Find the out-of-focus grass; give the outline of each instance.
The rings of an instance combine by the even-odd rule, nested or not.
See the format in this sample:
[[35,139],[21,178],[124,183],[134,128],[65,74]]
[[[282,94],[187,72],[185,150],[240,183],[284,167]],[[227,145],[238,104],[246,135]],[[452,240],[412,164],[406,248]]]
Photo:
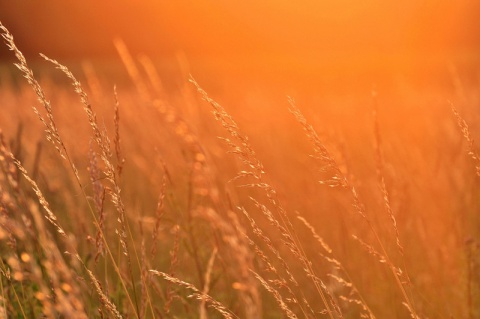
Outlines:
[[[35,106],[45,115],[32,89],[17,71],[2,71],[0,86],[0,125],[2,129],[0,231],[2,262],[1,313],[6,317],[72,316],[77,317],[207,317],[206,305],[220,311],[208,310],[208,316],[233,315],[243,318],[309,317],[356,318],[361,315],[380,318],[473,318],[478,315],[479,281],[478,274],[478,178],[466,143],[451,111],[450,100],[466,120],[473,138],[479,135],[475,110],[478,99],[477,84],[454,74],[451,86],[434,80],[430,86],[402,80],[377,84],[378,97],[372,97],[369,84],[329,82],[316,93],[313,89],[297,90],[296,103],[329,155],[318,158],[315,146],[289,110],[288,98],[278,95],[279,86],[263,92],[258,85],[249,87],[248,74],[242,79],[231,77],[231,89],[228,80],[207,82],[207,92],[226,109],[205,102],[183,73],[174,80],[160,75],[161,84],[151,77],[155,70],[135,61],[141,75],[132,82],[121,67],[113,77],[85,65],[71,68],[81,82],[96,116],[97,128],[109,136],[97,145],[82,104],[66,76],[44,61],[35,66],[35,74],[51,105],[55,124],[71,160],[79,172],[79,178],[45,138],[44,127],[30,107]],[[45,207],[8,153],[20,161],[45,198],[67,236],[62,236],[43,217]],[[302,215],[331,249],[322,248],[296,214]],[[322,182],[342,175],[350,184],[331,188]],[[116,98],[119,104],[119,144],[114,143],[116,131],[114,119]],[[109,179],[107,162],[116,167],[126,160],[114,177],[119,189]],[[102,146],[110,147],[113,155],[102,160]],[[376,102],[379,141],[376,137],[373,110]],[[118,198],[124,206],[126,215],[118,214]],[[383,163],[378,163],[377,152],[383,153]],[[396,230],[403,252],[396,245]],[[256,222],[252,225],[243,210]],[[218,121],[211,115],[213,105]],[[382,193],[382,177],[387,195]],[[188,297],[192,292],[200,301]]]

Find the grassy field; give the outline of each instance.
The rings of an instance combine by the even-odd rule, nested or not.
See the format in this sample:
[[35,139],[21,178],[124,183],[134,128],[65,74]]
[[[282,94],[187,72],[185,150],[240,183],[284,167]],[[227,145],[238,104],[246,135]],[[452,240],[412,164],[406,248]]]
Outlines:
[[230,88],[228,78],[215,81],[200,73],[198,82],[185,71],[168,80],[148,57],[133,58],[121,41],[116,43],[122,65],[116,72],[129,77],[111,77],[89,64],[67,66],[46,57],[36,65],[33,73],[6,27],[0,31],[17,64],[17,69],[2,65],[0,76],[0,318],[458,318],[480,317],[479,194],[480,161],[474,141],[480,134],[478,83],[452,67],[446,80],[392,79],[388,85],[352,82],[341,85],[325,83],[320,89],[306,80],[306,91],[278,92],[279,86],[265,92],[251,81]]

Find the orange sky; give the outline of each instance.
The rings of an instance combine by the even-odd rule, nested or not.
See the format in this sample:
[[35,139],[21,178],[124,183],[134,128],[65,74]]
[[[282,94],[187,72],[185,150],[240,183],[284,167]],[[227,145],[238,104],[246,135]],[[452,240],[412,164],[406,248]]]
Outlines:
[[[132,51],[163,56],[173,55],[180,51],[190,58],[201,57],[213,60],[234,57],[249,61],[257,60],[261,63],[267,63],[327,61],[326,63],[380,63],[382,59],[391,64],[413,56],[422,56],[445,59],[454,54],[464,55],[479,52],[480,44],[480,2],[472,0],[446,1],[423,1],[417,0],[395,1],[365,0],[361,1],[333,0],[312,0],[290,1],[268,0],[256,1],[250,0],[238,1],[214,0],[136,1],[131,0],[103,1],[86,0],[82,1],[44,0],[40,1],[0,1],[0,19],[13,33],[20,48],[27,54],[41,52],[54,57],[85,57],[108,56],[115,54],[111,39],[116,36],[123,38]],[[11,56],[2,46],[0,56]]]

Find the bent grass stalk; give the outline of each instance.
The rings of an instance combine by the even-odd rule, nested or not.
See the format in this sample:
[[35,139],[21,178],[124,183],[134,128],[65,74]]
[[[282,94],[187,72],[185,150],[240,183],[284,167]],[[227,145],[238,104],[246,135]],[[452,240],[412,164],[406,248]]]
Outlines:
[[294,117],[302,126],[308,138],[314,145],[314,149],[318,158],[325,161],[334,172],[334,176],[327,184],[330,186],[340,186],[350,191],[353,197],[354,205],[356,213],[358,213],[366,223],[373,235],[381,250],[382,254],[385,258],[385,262],[391,271],[398,287],[405,301],[405,304],[411,315],[415,319],[419,318],[416,312],[410,297],[407,293],[396,268],[390,258],[380,238],[371,221],[366,215],[365,209],[361,202],[358,194],[355,188],[347,178],[341,171],[333,158],[323,144],[312,126],[307,121],[296,105],[294,100],[289,97],[290,110]]
[[[403,268],[402,276],[406,279],[408,285],[412,285],[405,260],[404,249],[400,241],[400,237],[396,219],[391,204],[390,195],[387,189],[384,172],[385,162],[382,146],[382,142],[378,117],[378,104],[377,93],[374,89],[372,92],[373,104],[374,132],[375,141],[374,145],[376,154],[376,168],[378,181],[383,198],[383,202],[388,216],[390,218],[391,224],[394,230],[396,246],[402,260]],[[411,299],[413,303],[413,297],[410,295]]]
[[[306,256],[285,210],[281,205],[277,198],[277,193],[275,189],[264,180],[265,171],[263,165],[257,157],[255,152],[249,142],[248,137],[243,135],[234,119],[227,113],[225,109],[208,95],[199,85],[191,76],[190,81],[195,87],[203,99],[212,106],[215,118],[224,128],[230,135],[233,140],[225,138],[225,142],[232,148],[231,152],[238,156],[246,166],[253,171],[247,172],[240,172],[240,177],[247,175],[253,177],[257,183],[246,185],[259,188],[264,191],[270,203],[277,209],[280,220],[283,225],[279,224],[278,220],[268,215],[267,210],[261,209],[266,216],[276,227],[283,238],[283,241],[294,255],[299,258],[304,267],[305,273],[312,281],[325,307],[327,313],[331,319],[335,318],[334,311],[339,310],[332,297],[333,310],[327,298],[330,294],[327,288],[315,273],[311,263]],[[341,313],[336,314],[341,317]]]
[[[120,187],[116,175],[121,175],[123,160],[120,149],[119,123],[119,114],[118,109],[119,105],[116,90],[114,88],[115,104],[115,115],[114,119],[115,127],[115,150],[119,163],[117,166],[117,174],[114,166],[110,160],[113,156],[110,146],[110,141],[105,131],[100,131],[97,121],[95,113],[89,101],[88,96],[83,89],[81,84],[69,70],[68,68],[57,61],[49,58],[41,53],[43,58],[57,66],[72,82],[76,93],[79,95],[91,127],[93,131],[95,140],[102,152],[101,157],[106,168],[104,173],[111,184],[114,192],[110,192],[112,202],[115,206],[120,216],[119,220],[121,226],[121,230],[118,234],[123,248],[123,253],[127,258],[134,296],[137,314],[139,317],[140,311],[138,304],[132,265],[129,250],[129,245],[126,237],[128,232],[131,242],[135,242],[134,241],[130,226],[127,219],[125,207],[122,200]],[[133,244],[133,249],[139,269],[142,268],[136,247]],[[155,317],[151,300],[147,289],[147,296],[153,318]],[[144,279],[142,276],[142,284],[145,285]]]
[[[111,260],[113,266],[118,276],[127,298],[133,309],[137,308],[131,298],[119,268],[111,251],[108,243],[97,219],[94,212],[79,176],[78,171],[69,155],[56,127],[50,103],[46,98],[42,88],[35,78],[30,68],[28,67],[27,62],[21,51],[16,46],[13,37],[6,27],[0,22],[0,29],[3,31],[2,36],[7,42],[9,49],[13,51],[19,62],[15,64],[24,75],[28,82],[34,90],[40,102],[44,107],[47,113],[48,122],[42,117],[36,108],[33,109],[46,128],[47,138],[55,147],[62,158],[66,159],[71,168],[74,173],[77,182],[87,203],[89,209],[97,229],[101,234],[103,241]],[[138,311],[136,311],[136,316],[138,319]]]
[[[0,253],[6,252],[0,260],[0,316],[34,317],[41,314],[47,318],[125,317],[146,318],[196,315],[207,319],[207,307],[215,307],[225,319],[240,316],[251,319],[270,314],[290,318],[339,318],[355,316],[375,318],[373,311],[417,319],[430,307],[438,318],[443,316],[421,293],[452,281],[458,284],[433,296],[453,317],[474,316],[476,250],[461,251],[462,232],[471,228],[459,219],[453,234],[442,222],[452,220],[456,209],[466,209],[461,217],[473,223],[475,193],[459,193],[474,174],[440,169],[458,159],[441,157],[434,169],[441,173],[432,195],[450,195],[452,205],[443,206],[433,227],[406,214],[398,222],[388,173],[377,111],[377,101],[374,95],[373,139],[361,140],[374,148],[370,155],[362,147],[351,159],[367,179],[362,190],[371,193],[362,198],[356,183],[332,155],[291,99],[290,110],[313,146],[313,155],[321,169],[320,184],[343,189],[311,198],[305,206],[330,210],[347,209],[359,223],[350,230],[364,233],[366,240],[354,236],[354,250],[341,240],[341,251],[332,251],[305,218],[289,214],[283,198],[293,199],[292,204],[310,194],[310,185],[296,180],[297,174],[278,175],[278,180],[291,182],[293,186],[305,186],[306,192],[277,193],[262,165],[273,164],[276,153],[266,147],[266,160],[263,164],[233,118],[191,78],[201,98],[211,105],[216,121],[223,129],[228,153],[234,153],[233,163],[225,162],[216,144],[202,144],[210,140],[212,129],[199,122],[204,115],[192,98],[193,89],[182,87],[180,91],[167,92],[151,60],[146,57],[134,60],[121,41],[116,45],[134,86],[120,93],[129,95],[128,103],[138,103],[157,111],[170,135],[153,134],[147,139],[131,134],[123,141],[120,108],[117,87],[113,89],[114,112],[112,135],[98,123],[91,101],[105,102],[106,98],[95,74],[85,74],[93,95],[88,97],[80,83],[66,67],[52,59],[42,56],[66,74],[75,91],[56,84],[48,88],[54,91],[51,96],[44,93],[47,87],[37,80],[8,30],[0,23],[0,33],[16,57],[15,65],[28,83],[7,82],[0,89],[1,102],[6,104],[6,130],[14,130],[8,119],[20,102],[33,103],[35,125],[39,123],[55,153],[41,154],[42,148],[22,136],[22,124],[7,145],[0,129]],[[152,152],[143,143],[153,142],[169,147],[162,158],[173,160],[171,175],[164,167],[162,180],[149,180],[148,159],[137,150]],[[480,160],[471,129],[454,105],[449,103],[460,131],[448,134],[464,140],[467,153],[476,176],[480,176]],[[403,227],[416,240],[432,248],[424,258],[408,266],[421,272],[413,284],[410,280],[405,256],[422,252],[420,247],[405,251],[401,238]],[[66,140],[68,131],[61,129],[62,120],[71,121],[85,110],[90,126],[81,139]],[[355,258],[357,249],[366,251],[374,262],[380,261],[385,274],[376,274]],[[78,94],[82,105],[61,119],[56,113],[56,101],[74,104]],[[326,234],[345,238],[346,220],[342,217],[326,227]],[[405,213],[423,203],[421,198],[413,197],[405,186]],[[138,131],[129,116],[125,116],[125,129],[148,134],[158,128],[146,125]],[[129,204],[152,208],[152,214],[139,214],[137,226]],[[85,139],[91,138],[89,158],[77,157]],[[196,287],[181,281],[183,267],[192,272]],[[132,158],[133,167],[123,170],[125,150],[135,149]],[[373,154],[376,162],[368,168],[355,161]],[[164,275],[148,271],[154,261],[166,269]],[[198,303],[178,294],[183,286],[192,292]],[[442,230],[449,236],[447,242],[430,242]],[[375,225],[375,212],[388,224],[385,230]],[[279,140],[287,151],[296,149],[288,135],[288,140]],[[428,185],[431,171],[422,172],[420,186]],[[139,188],[120,189],[122,184],[137,186],[137,179],[145,183]],[[189,107],[183,115],[171,101]],[[76,165],[88,162],[88,171],[78,171]],[[225,183],[226,176],[218,175],[223,169],[234,177]],[[214,303],[217,294],[230,308]],[[139,111],[126,107],[125,114],[135,116]],[[159,187],[156,203],[150,185]],[[426,206],[430,209],[441,203],[431,203],[425,195]],[[465,245],[477,244],[473,233]],[[49,171],[60,160],[61,170]],[[113,213],[112,227],[108,223],[108,213]],[[430,165],[427,157],[417,162]],[[19,120],[28,126],[28,116]],[[232,192],[231,185],[244,188]],[[262,295],[267,305],[261,310]],[[146,123],[155,125],[156,117]],[[300,226],[295,216],[308,228]],[[24,115],[19,107],[17,117]],[[349,274],[351,267],[359,272]],[[144,236],[144,228],[152,238]],[[342,266],[343,257],[349,267]],[[363,288],[371,294],[363,296]]]
[[480,177],[480,158],[475,148],[474,140],[471,134],[469,127],[467,123],[461,116],[456,108],[452,102],[449,102],[452,111],[459,127],[465,139],[468,144],[468,154],[474,162],[477,177]]
[[209,295],[202,292],[197,288],[193,285],[187,282],[181,280],[177,278],[156,270],[150,270],[151,273],[162,278],[167,281],[172,283],[186,288],[192,291],[191,297],[193,297],[201,301],[205,301],[205,303],[209,305],[216,310],[226,319],[234,319],[239,318],[221,303],[214,299]]
[[[372,319],[376,319],[375,315],[358,289],[354,283],[349,273],[345,268],[341,262],[333,255],[333,251],[325,242],[322,237],[318,234],[313,226],[302,216],[298,215],[297,217],[305,226],[311,233],[313,237],[317,242],[325,251],[327,255],[321,254],[322,257],[336,268],[344,273],[348,281],[336,275],[331,274],[327,274],[340,284],[349,289],[350,291],[350,297],[339,296],[341,299],[358,304],[367,314],[361,314],[361,317],[366,317]],[[353,299],[352,295],[356,294],[359,299]]]

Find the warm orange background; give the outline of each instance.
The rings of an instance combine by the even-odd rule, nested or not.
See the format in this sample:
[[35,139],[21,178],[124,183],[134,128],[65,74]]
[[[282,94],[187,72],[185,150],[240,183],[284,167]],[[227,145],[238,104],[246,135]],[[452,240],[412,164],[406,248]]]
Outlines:
[[[480,47],[480,2],[471,0],[449,1],[394,1],[366,0],[360,1],[328,0],[276,1],[272,0],[252,1],[199,0],[101,1],[86,0],[82,1],[46,0],[42,1],[0,1],[0,19],[16,37],[16,41],[26,54],[42,52],[55,57],[82,57],[109,56],[115,53],[111,39],[116,36],[122,37],[132,50],[153,55],[172,55],[181,50],[189,57],[198,57],[247,60],[260,59],[268,64],[285,59],[306,62],[328,59],[328,63],[339,61],[355,61],[363,63],[378,63],[382,60],[399,61],[409,56],[447,59],[453,56],[475,55]],[[10,56],[2,46],[0,53],[2,57]]]

